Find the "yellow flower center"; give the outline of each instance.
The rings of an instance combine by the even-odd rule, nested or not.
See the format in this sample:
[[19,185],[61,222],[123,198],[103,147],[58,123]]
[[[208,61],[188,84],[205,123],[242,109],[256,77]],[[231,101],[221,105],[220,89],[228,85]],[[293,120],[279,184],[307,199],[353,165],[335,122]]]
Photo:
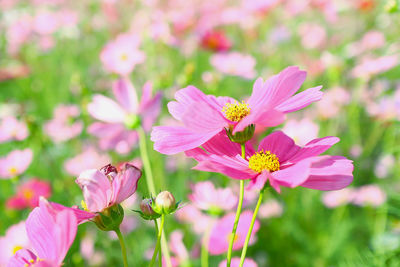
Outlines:
[[17,168],[12,166],[12,167],[9,168],[9,173],[13,175],[14,175],[18,172]]
[[13,250],[13,254],[14,254],[18,251],[22,249],[23,249],[23,247],[18,245],[14,246]]
[[242,102],[228,103],[223,107],[222,111],[225,115],[226,118],[232,121],[238,122],[250,113],[250,109],[248,104],[243,101]]
[[82,199],[81,204],[82,208],[86,211],[90,211],[89,210],[85,201],[83,200]]
[[24,189],[22,193],[25,199],[29,200],[33,197],[34,193],[31,189]]
[[274,154],[269,151],[266,151],[262,150],[258,152],[257,152],[252,156],[249,159],[249,168],[255,171],[256,172],[260,173],[265,170],[267,170],[270,172],[278,171],[280,169],[280,165],[278,157]]
[[126,61],[128,59],[128,55],[126,53],[122,53],[120,57],[120,58],[122,61]]

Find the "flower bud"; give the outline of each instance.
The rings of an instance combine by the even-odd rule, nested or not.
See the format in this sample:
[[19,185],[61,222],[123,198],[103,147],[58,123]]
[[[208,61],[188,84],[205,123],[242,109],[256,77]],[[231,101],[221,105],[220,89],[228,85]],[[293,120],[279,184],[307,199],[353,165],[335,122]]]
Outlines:
[[153,204],[152,205],[153,210],[157,213],[160,214],[168,214],[172,213],[176,210],[178,205],[176,202],[174,197],[170,192],[166,191],[161,191],[157,196]]
[[149,199],[143,199],[140,204],[140,207],[141,211],[136,211],[139,212],[142,218],[148,220],[152,220],[156,219],[160,217],[160,214],[156,213],[152,208],[153,200],[152,198],[147,198]]
[[240,132],[236,132],[235,134],[232,133],[232,129],[227,129],[225,128],[227,134],[229,138],[232,142],[243,144],[252,138],[254,134],[255,129],[255,125],[254,124],[250,124],[252,125],[247,126],[244,130]]
[[124,216],[124,211],[120,204],[114,205],[106,209],[99,213],[98,214],[93,220],[93,221],[100,230],[107,231],[113,231],[119,228],[119,227],[123,220]]

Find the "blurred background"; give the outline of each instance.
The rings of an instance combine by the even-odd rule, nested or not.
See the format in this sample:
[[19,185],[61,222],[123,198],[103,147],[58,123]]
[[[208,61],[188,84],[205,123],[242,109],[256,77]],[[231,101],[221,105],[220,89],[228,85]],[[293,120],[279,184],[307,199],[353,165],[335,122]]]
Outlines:
[[[218,266],[226,254],[207,255],[203,240],[210,230],[202,229],[193,217],[204,219],[210,227],[224,215],[235,210],[236,202],[229,207],[202,208],[191,201],[197,184],[203,182],[213,190],[226,187],[232,195],[238,196],[238,182],[222,175],[191,170],[196,163],[182,154],[170,156],[162,155],[153,150],[149,136],[151,125],[173,125],[166,104],[173,99],[176,91],[192,84],[207,94],[244,99],[250,95],[254,81],[259,77],[266,79],[293,64],[307,71],[308,76],[301,89],[323,85],[324,96],[322,100],[288,116],[286,123],[277,127],[303,145],[314,138],[332,135],[342,140],[328,151],[331,155],[344,155],[354,161],[354,181],[347,189],[331,192],[321,192],[303,188],[283,189],[281,195],[270,190],[261,208],[255,242],[249,247],[248,256],[263,266],[400,266],[400,163],[400,83],[399,2],[395,0],[212,0],[86,0],[78,1],[56,0],[0,0],[0,214],[0,266],[5,266],[11,252],[23,244],[18,244],[23,223],[41,195],[66,206],[81,205],[82,193],[74,181],[81,171],[92,168],[99,168],[111,161],[115,165],[129,161],[141,167],[138,135],[125,129],[104,133],[92,126],[98,121],[90,115],[87,108],[97,93],[114,99],[112,84],[121,76],[130,79],[142,101],[150,87],[156,100],[153,109],[156,114],[145,128],[147,136],[143,142],[148,150],[157,190],[169,190],[187,206],[175,215],[167,217],[166,234],[171,243],[170,252],[175,266],[208,266]],[[65,266],[122,266],[119,245],[114,236],[106,232],[99,232],[92,223],[80,225],[77,237],[65,260]],[[132,266],[146,266],[155,244],[154,227],[129,210],[138,209],[141,198],[149,196],[144,178],[140,180],[137,193],[124,204],[127,211],[123,229],[128,247],[128,256]],[[257,193],[246,191],[245,209],[254,210]],[[260,139],[274,129],[268,129],[258,134]]]

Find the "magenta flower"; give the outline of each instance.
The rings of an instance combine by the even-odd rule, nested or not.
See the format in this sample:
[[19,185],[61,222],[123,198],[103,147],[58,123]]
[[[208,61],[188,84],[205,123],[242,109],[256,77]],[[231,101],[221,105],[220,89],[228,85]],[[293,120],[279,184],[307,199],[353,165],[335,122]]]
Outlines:
[[26,267],[31,266],[52,267],[61,266],[66,254],[67,253],[75,238],[78,222],[76,217],[73,211],[67,209],[54,213],[49,208],[47,205],[42,205],[34,209],[30,214],[26,222],[26,228],[27,234],[32,246],[33,250],[25,249],[18,250],[14,256],[9,262],[7,266],[10,267]]
[[77,136],[82,132],[83,126],[83,122],[79,120],[73,121],[80,116],[80,111],[77,105],[58,105],[54,110],[53,119],[47,122],[44,126],[45,131],[48,136],[54,141],[52,142],[59,143],[64,142],[73,138]]
[[134,67],[138,64],[142,63],[145,59],[145,55],[139,48],[141,42],[138,36],[131,34],[121,34],[114,40],[109,42],[103,49],[100,55],[100,58],[106,70],[110,72],[116,73],[122,76],[126,76],[133,71]]
[[312,140],[303,147],[297,146],[292,139],[280,131],[276,131],[264,138],[259,145],[257,152],[253,150],[250,146],[246,146],[246,160],[240,156],[240,145],[231,142],[226,135],[221,134],[210,140],[207,144],[203,145],[205,151],[198,148],[187,152],[187,155],[195,158],[200,163],[193,169],[212,172],[219,172],[235,179],[250,179],[249,188],[262,189],[267,181],[278,192],[280,192],[280,186],[293,188],[299,186],[320,190],[336,190],[341,189],[349,185],[353,179],[352,173],[353,169],[352,161],[342,156],[328,156],[330,155],[318,156],[340,140],[336,137],[326,137]]
[[152,84],[148,82],[143,86],[141,99],[139,104],[137,97],[136,91],[129,80],[121,78],[113,85],[113,92],[117,102],[109,98],[102,95],[95,95],[92,102],[88,106],[88,110],[90,115],[103,122],[97,122],[91,125],[87,131],[100,139],[99,144],[102,149],[107,150],[114,149],[119,153],[123,154],[128,153],[137,142],[138,137],[136,131],[131,130],[141,124],[145,131],[149,131],[152,125],[158,116],[161,108],[161,91],[152,98]]
[[25,123],[21,121],[19,121],[14,117],[9,116],[11,117],[6,117],[1,120],[0,125],[0,143],[7,142],[12,140],[16,140],[20,141],[26,139],[28,135],[29,134],[28,129]]
[[0,237],[0,266],[5,267],[10,259],[12,258],[15,253],[21,249],[26,248],[30,248],[30,242],[27,235],[26,231],[25,222],[23,221],[11,226],[7,229],[5,236]]
[[31,162],[32,161],[33,153],[31,149],[27,148],[28,149],[20,150],[15,150],[9,153],[6,157],[0,158],[0,177],[4,179],[4,178],[7,179],[12,178],[21,174],[27,169]]
[[38,206],[40,197],[48,198],[51,194],[51,188],[50,184],[46,181],[42,181],[34,178],[34,179],[29,180],[18,186],[17,190],[17,194],[9,199],[8,199],[6,204],[7,208],[16,209],[34,208],[34,207]]
[[298,91],[306,76],[306,71],[301,71],[296,67],[288,67],[280,73],[263,82],[262,78],[257,79],[254,85],[252,94],[247,102],[239,102],[229,97],[217,97],[210,95],[206,95],[196,88],[192,86],[179,90],[175,95],[176,100],[168,104],[169,111],[174,118],[182,122],[184,126],[161,126],[153,128],[151,139],[154,141],[154,149],[165,154],[172,154],[193,149],[200,146],[225,129],[231,129],[233,134],[242,131],[248,126],[252,124],[259,126],[269,127],[279,125],[284,119],[284,114],[298,110],[321,98],[323,94],[320,92],[321,86],[309,89],[294,96],[292,95]]
[[85,203],[87,210],[93,213],[101,212],[105,209],[120,203],[128,198],[136,192],[138,180],[141,176],[141,171],[134,166],[126,163],[119,172],[116,168],[109,164],[99,170],[93,169],[85,171],[76,179],[76,183],[80,186],[83,192]]
[[[208,250],[211,255],[218,255],[224,253],[228,250],[229,242],[235,218],[235,213],[229,213],[216,222],[214,226],[211,231],[210,236]],[[239,221],[233,244],[233,250],[237,250],[243,247],[246,238],[247,232],[250,226],[253,214],[251,211],[244,211],[241,215]],[[259,220],[256,220],[254,226],[250,243],[254,243],[254,236],[257,232],[260,226]]]
[[191,187],[193,192],[189,196],[190,201],[198,208],[203,210],[216,211],[226,211],[234,208],[237,202],[237,198],[230,188],[215,188],[214,184],[209,181],[205,181],[203,182],[199,182]]
[[[256,267],[258,266],[256,262],[253,260],[249,258],[247,258],[244,260],[243,267]],[[240,262],[240,258],[238,257],[233,257],[231,261],[231,267],[239,267]],[[219,267],[225,267],[227,264],[227,260],[223,260],[218,266]]]

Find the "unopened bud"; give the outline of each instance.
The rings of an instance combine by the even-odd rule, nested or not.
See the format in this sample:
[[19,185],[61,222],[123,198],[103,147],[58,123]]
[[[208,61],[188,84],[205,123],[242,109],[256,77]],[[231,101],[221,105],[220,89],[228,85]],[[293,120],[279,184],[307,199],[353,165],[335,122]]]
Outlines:
[[166,191],[161,191],[157,196],[152,206],[153,209],[156,213],[161,214],[169,214],[173,212],[177,209],[177,204],[174,197],[170,192]]
[[140,204],[140,207],[141,211],[135,211],[141,214],[140,215],[143,219],[150,220],[154,220],[160,217],[160,214],[157,213],[152,209],[153,199],[149,198],[147,199],[143,199]]

